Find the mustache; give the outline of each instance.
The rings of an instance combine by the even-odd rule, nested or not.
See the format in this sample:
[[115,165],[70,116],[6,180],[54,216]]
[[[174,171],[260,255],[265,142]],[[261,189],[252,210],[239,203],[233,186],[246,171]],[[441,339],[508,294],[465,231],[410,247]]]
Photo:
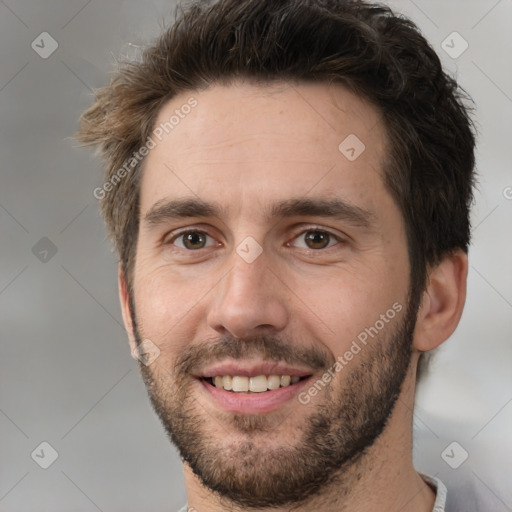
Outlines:
[[178,357],[175,366],[175,372],[183,374],[191,373],[208,364],[230,358],[237,360],[256,358],[277,363],[283,362],[289,365],[305,366],[316,370],[329,368],[335,361],[334,357],[326,352],[316,347],[299,345],[283,341],[276,337],[263,335],[247,338],[236,338],[230,335],[225,335],[218,339],[186,347]]

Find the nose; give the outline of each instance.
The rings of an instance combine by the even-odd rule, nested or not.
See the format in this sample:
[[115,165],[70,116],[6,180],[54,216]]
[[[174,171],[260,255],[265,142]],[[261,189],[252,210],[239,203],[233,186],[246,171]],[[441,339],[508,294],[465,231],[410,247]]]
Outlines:
[[286,296],[287,288],[278,277],[277,269],[272,269],[264,251],[256,260],[249,263],[244,260],[234,252],[230,269],[215,289],[214,296],[207,317],[208,326],[223,335],[229,334],[238,338],[243,338],[282,331],[288,323],[289,313],[286,306],[289,301]]

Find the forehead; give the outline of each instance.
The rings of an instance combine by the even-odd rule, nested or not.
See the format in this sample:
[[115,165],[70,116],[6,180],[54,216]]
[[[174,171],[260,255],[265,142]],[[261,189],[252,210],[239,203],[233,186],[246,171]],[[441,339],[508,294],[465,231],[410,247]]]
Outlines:
[[372,105],[340,85],[317,83],[255,85],[246,82],[229,85],[213,85],[204,90],[180,93],[161,108],[152,134],[156,146],[149,152],[144,165],[141,193],[141,214],[165,198],[195,195],[206,201],[223,202],[232,207],[233,214],[241,214],[241,210],[235,211],[243,199],[255,207],[246,210],[265,209],[272,200],[303,196],[349,197],[352,201],[372,202],[375,196],[383,193],[382,166],[385,156],[386,137],[381,116]]

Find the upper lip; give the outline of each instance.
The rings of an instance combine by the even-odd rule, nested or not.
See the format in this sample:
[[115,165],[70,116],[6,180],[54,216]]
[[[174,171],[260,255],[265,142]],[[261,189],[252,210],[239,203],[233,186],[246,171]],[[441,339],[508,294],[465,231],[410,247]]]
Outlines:
[[291,366],[285,363],[266,361],[253,361],[247,360],[245,361],[230,361],[213,364],[198,371],[194,376],[201,378],[205,378],[228,375],[235,376],[243,376],[252,377],[262,375],[285,375],[302,377],[311,375],[313,372],[300,368]]

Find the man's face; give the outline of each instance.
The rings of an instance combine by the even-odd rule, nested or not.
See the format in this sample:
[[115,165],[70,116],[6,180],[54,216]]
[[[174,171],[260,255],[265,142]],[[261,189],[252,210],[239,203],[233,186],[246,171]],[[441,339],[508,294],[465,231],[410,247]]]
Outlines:
[[[387,148],[382,120],[371,106],[342,87],[316,84],[260,86],[240,84],[178,95],[162,108],[156,126],[180,112],[179,121],[147,156],[141,185],[140,226],[133,285],[138,340],[150,339],[160,350],[159,357],[148,366],[140,364],[152,403],[183,458],[205,485],[242,505],[259,507],[292,503],[312,495],[330,480],[338,468],[346,467],[382,433],[409,365],[414,312],[408,311],[409,265],[404,224],[398,208],[384,187],[382,167]],[[198,103],[193,109],[182,108],[192,96]],[[215,387],[216,383],[243,390],[236,391]]]

